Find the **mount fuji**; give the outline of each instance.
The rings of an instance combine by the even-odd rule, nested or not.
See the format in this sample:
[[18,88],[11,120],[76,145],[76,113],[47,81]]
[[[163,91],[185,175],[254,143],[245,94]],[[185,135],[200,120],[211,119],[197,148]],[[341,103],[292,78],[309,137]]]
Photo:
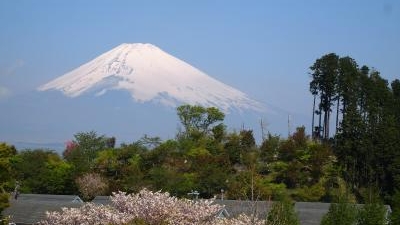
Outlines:
[[175,138],[177,130],[181,128],[176,112],[176,107],[183,104],[200,105],[206,107],[217,107],[226,114],[224,122],[230,131],[234,131],[245,128],[259,130],[260,119],[267,118],[270,123],[267,129],[276,130],[287,120],[279,113],[275,113],[276,109],[255,100],[244,93],[213,78],[183,61],[150,44],[122,44],[71,71],[32,90],[12,96],[6,100],[0,102],[0,108],[5,109],[0,117],[0,141],[5,141],[13,144],[18,148],[35,148],[47,146],[53,149],[57,145],[59,150],[63,150],[65,141],[69,140],[78,132],[94,131],[109,136],[115,136],[118,143],[129,143],[140,138],[144,135],[157,136],[163,139]]
[[151,44],[144,44],[140,43],[128,44],[124,43],[75,69],[39,87],[38,91],[56,90],[61,91],[64,95],[74,98],[89,93],[99,96],[103,95],[112,90],[126,90],[134,100],[139,103],[150,102],[160,103],[167,106],[175,107],[182,104],[201,105],[207,107],[215,106],[225,112],[248,110],[262,112],[266,110],[264,105],[252,99],[242,92],[215,79],[185,62],[165,52],[159,48]]

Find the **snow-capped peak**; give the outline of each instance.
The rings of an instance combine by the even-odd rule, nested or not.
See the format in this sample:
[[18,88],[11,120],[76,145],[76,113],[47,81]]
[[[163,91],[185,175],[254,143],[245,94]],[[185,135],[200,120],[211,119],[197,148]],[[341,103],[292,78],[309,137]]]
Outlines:
[[247,109],[259,111],[263,111],[264,107],[261,103],[251,99],[244,93],[225,84],[209,76],[185,62],[170,55],[159,48],[151,44],[144,44],[140,43],[128,44],[124,43],[101,55],[89,62],[39,87],[38,91],[55,90],[61,91],[66,95],[70,97],[77,97],[84,93],[93,91],[98,95],[104,94],[110,90],[127,90],[136,101],[140,102],[155,101],[170,106],[175,107],[184,103],[193,105],[198,104],[204,106],[215,106],[226,112],[232,109],[236,109],[240,110]]

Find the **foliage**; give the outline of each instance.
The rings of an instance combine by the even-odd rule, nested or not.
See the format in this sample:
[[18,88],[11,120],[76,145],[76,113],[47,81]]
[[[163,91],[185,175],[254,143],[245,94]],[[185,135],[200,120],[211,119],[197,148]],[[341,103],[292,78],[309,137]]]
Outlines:
[[9,145],[6,143],[0,142],[0,187],[7,186],[8,186],[11,181],[13,180],[12,173],[12,159],[17,153],[17,152],[14,146]]
[[99,151],[112,147],[115,143],[115,139],[105,137],[104,135],[100,136],[94,131],[88,132],[81,132],[74,135],[75,140],[67,143],[66,149],[63,154],[64,158],[70,163],[74,166],[74,171],[75,175],[79,175],[83,173],[87,172],[94,166],[95,159]]
[[[208,126],[207,131],[198,136],[190,134],[184,135],[178,135],[176,139],[161,141],[158,137],[153,138],[146,136],[130,144],[123,144],[119,147],[110,148],[111,139],[99,135],[95,132],[79,133],[75,135],[75,140],[68,142],[64,154],[64,159],[50,151],[40,150],[33,150],[23,151],[12,157],[12,172],[21,183],[22,192],[57,194],[78,194],[78,185],[75,181],[83,178],[85,174],[97,174],[109,188],[98,193],[108,194],[114,191],[122,190],[129,193],[136,192],[144,188],[167,191],[178,197],[188,197],[188,193],[192,191],[199,191],[199,198],[208,198],[219,195],[223,189],[226,198],[259,200],[272,199],[278,199],[285,193],[290,193],[292,198],[300,201],[309,200],[315,201],[328,200],[333,196],[331,192],[336,185],[335,180],[341,174],[331,172],[336,170],[335,158],[332,154],[330,146],[313,141],[306,135],[304,127],[299,127],[287,140],[278,136],[269,135],[259,148],[256,143],[252,130],[242,130],[238,132],[220,132],[217,136],[212,127],[222,125],[211,118],[221,118],[217,116],[208,117],[203,115],[187,124],[197,129],[202,129]],[[97,191],[92,188],[93,194],[88,193],[82,185],[91,183],[89,181],[80,182],[80,193],[85,200],[89,200],[95,196]],[[186,121],[191,121],[191,117],[185,114]]]
[[297,215],[294,208],[294,204],[287,199],[285,197],[282,201],[278,201],[274,202],[271,209],[268,213],[266,223],[264,224],[269,225],[300,225],[300,223]]
[[260,147],[260,156],[261,160],[268,163],[273,162],[277,159],[279,146],[281,144],[281,140],[280,136],[270,134],[269,132],[267,136],[267,137],[262,143]]
[[[1,212],[2,214],[2,211],[8,207],[9,207],[10,203],[9,205],[9,201],[10,195],[7,193],[3,191],[5,190],[1,190],[3,188],[0,188],[0,220],[1,221],[2,218],[3,218]],[[2,223],[0,222],[0,224]]]
[[336,96],[336,80],[338,75],[339,69],[339,57],[335,53],[331,53],[323,56],[315,61],[315,63],[310,67],[311,71],[312,80],[310,83],[310,90],[313,95],[320,95],[320,100],[318,114],[320,118],[319,120],[320,122],[322,114],[324,114],[323,119],[323,125],[319,122],[318,129],[322,134],[318,133],[318,137],[319,136],[326,140],[329,138],[329,121],[333,102]]
[[357,210],[354,204],[346,203],[332,203],[327,214],[322,218],[321,225],[355,225],[357,221]]
[[[2,224],[3,219],[2,212],[5,208],[9,207],[9,201],[10,195],[3,188],[9,186],[11,181],[13,180],[12,173],[12,166],[11,162],[13,157],[15,156],[17,152],[14,146],[11,146],[5,143],[1,142],[0,145],[0,224]],[[7,222],[5,220],[4,224]]]
[[391,200],[391,204],[392,212],[390,216],[390,224],[393,225],[399,225],[400,223],[400,191],[398,190],[396,190]]
[[367,204],[366,204],[360,209],[358,217],[358,224],[361,225],[384,225],[388,224],[387,211],[384,205],[379,203],[369,203]]
[[72,166],[61,159],[57,153],[47,150],[37,149],[35,150],[26,150],[18,153],[12,160],[13,173],[15,177],[21,184],[21,191],[27,193],[59,194],[73,193],[74,187],[72,184]]
[[293,197],[296,200],[311,202],[316,202],[323,198],[323,196],[327,194],[325,187],[325,180],[321,179],[320,182],[317,183],[309,187],[299,188],[296,193]]
[[[185,130],[186,135],[194,137],[200,135],[200,136],[212,132],[214,127],[218,126],[219,131],[222,127],[218,125],[213,125],[218,122],[223,120],[225,116],[220,110],[214,107],[210,107],[206,108],[197,105],[193,106],[189,105],[182,105],[177,108],[177,113],[180,120]],[[214,133],[220,133],[221,131],[217,132],[214,129]]]
[[363,195],[365,200],[365,204],[359,209],[358,214],[358,225],[384,225],[388,224],[389,220],[388,216],[389,216],[388,212],[385,206],[383,205],[378,193],[380,193],[375,189],[377,188],[370,187],[364,191]]
[[[311,72],[310,92],[314,97],[313,119],[312,123],[314,127],[314,115],[317,115],[318,125],[315,126],[314,138],[332,146],[339,165],[341,169],[341,175],[351,188],[354,193],[360,198],[359,192],[365,188],[377,185],[380,190],[380,196],[390,203],[396,189],[400,184],[400,146],[397,142],[400,138],[400,83],[398,79],[390,82],[381,77],[380,72],[365,65],[359,66],[355,60],[348,56],[341,57],[333,53],[321,56],[310,68]],[[336,116],[336,131],[333,137],[329,135],[329,127],[331,114]],[[315,103],[319,104],[315,111]]]
[[[347,191],[344,192],[339,194],[338,195],[337,203],[331,203],[330,207],[327,213],[323,217],[321,223],[321,225],[356,225],[357,223],[358,215],[358,211],[355,204],[349,202],[349,197]],[[341,192],[340,188],[339,191]]]

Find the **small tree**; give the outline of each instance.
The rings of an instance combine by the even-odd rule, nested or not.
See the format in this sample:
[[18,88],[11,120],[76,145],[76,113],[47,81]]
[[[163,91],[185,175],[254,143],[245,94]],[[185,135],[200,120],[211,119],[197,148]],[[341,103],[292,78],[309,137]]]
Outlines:
[[379,196],[378,192],[372,188],[368,188],[365,199],[366,199],[366,204],[359,210],[358,215],[358,225],[384,225],[388,224],[387,211],[385,207],[382,203]]
[[343,202],[339,202],[341,203],[332,203],[327,214],[325,214],[321,222],[321,225],[355,225],[357,221],[357,210],[354,204]]
[[328,213],[323,216],[321,223],[321,225],[356,225],[357,223],[357,218],[358,212],[356,207],[354,203],[349,203],[349,198],[350,200],[347,190],[341,190],[337,191],[339,192],[337,197],[338,199],[337,203],[331,203]]
[[98,195],[100,195],[105,194],[108,188],[108,186],[106,180],[96,173],[88,173],[76,179],[76,183],[83,199],[85,201],[89,201],[91,200]]
[[360,210],[359,213],[358,224],[361,225],[383,225],[388,224],[388,220],[386,217],[386,209],[384,205],[379,203],[367,203],[369,204],[365,204]]
[[294,208],[294,204],[287,199],[286,198],[281,201],[274,202],[271,209],[268,214],[267,216],[266,225],[300,225],[300,223],[297,215]]
[[213,131],[216,126],[220,126],[221,129],[222,123],[218,123],[223,121],[226,115],[217,108],[213,107],[204,108],[206,107],[196,105],[194,106],[185,104],[187,105],[178,106],[177,111],[177,115],[185,130],[185,134],[188,136],[192,136],[192,135],[196,136],[201,135],[208,134]]

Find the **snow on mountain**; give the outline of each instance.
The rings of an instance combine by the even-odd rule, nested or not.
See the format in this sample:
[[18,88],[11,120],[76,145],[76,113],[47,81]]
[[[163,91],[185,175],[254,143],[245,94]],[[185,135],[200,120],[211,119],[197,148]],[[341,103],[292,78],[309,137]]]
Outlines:
[[213,106],[217,107],[226,112],[236,109],[240,111],[247,110],[264,111],[264,106],[260,103],[250,98],[244,93],[221,82],[211,77],[185,62],[165,52],[159,48],[151,44],[146,44],[137,43],[133,44],[122,44],[87,63],[39,87],[38,91],[58,90],[67,96],[72,97],[76,97],[86,93],[93,92],[98,96],[102,95],[111,90],[127,90],[135,101],[140,102],[147,102],[152,101],[161,103],[168,106],[175,107],[183,103],[190,104],[197,104],[208,107]]

